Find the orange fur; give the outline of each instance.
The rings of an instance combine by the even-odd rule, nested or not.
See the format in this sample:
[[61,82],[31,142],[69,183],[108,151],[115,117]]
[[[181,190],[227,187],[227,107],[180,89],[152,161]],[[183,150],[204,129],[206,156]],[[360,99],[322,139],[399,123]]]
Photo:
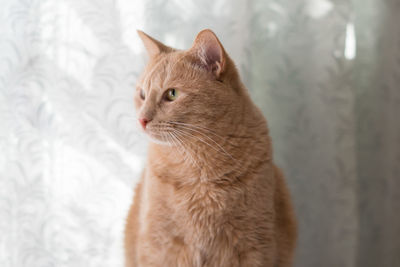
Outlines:
[[[296,239],[296,225],[290,198],[282,173],[273,163],[271,145],[266,122],[261,112],[253,103],[240,79],[234,64],[212,31],[204,30],[197,36],[193,46],[189,50],[179,51],[168,47],[139,31],[150,56],[150,60],[138,83],[135,101],[139,117],[149,120],[145,131],[151,138],[146,168],[137,187],[134,202],[128,215],[125,236],[126,267],[156,266],[231,267],[247,266],[280,267],[291,266]],[[167,88],[175,88],[180,93],[172,103],[164,99]],[[141,89],[145,99],[140,98]]]

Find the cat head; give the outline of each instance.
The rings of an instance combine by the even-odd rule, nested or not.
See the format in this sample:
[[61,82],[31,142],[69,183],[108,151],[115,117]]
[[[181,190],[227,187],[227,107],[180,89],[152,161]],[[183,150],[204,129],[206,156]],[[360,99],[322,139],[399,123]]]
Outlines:
[[241,83],[236,68],[215,34],[209,29],[199,32],[191,48],[187,50],[179,50],[169,47],[140,31],[138,33],[143,42],[149,56],[149,61],[137,83],[134,99],[138,119],[144,131],[150,136],[152,140],[159,143],[173,145],[181,140],[198,135],[201,129],[212,129],[217,132],[224,131],[224,128],[231,127],[232,120],[238,115],[238,110],[241,97]]

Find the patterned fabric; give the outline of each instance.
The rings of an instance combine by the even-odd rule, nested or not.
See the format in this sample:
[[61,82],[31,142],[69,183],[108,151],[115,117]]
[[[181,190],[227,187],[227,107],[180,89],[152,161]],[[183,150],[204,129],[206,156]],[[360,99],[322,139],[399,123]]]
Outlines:
[[133,102],[134,84],[147,59],[135,30],[139,28],[173,47],[188,48],[200,29],[211,28],[216,32],[241,71],[244,82],[269,121],[276,160],[283,169],[293,196],[300,227],[300,231],[295,267],[400,266],[400,27],[400,3],[395,0],[208,0],[204,1],[128,0],[0,0],[0,267],[122,266],[124,220],[145,158],[146,142],[136,126]]

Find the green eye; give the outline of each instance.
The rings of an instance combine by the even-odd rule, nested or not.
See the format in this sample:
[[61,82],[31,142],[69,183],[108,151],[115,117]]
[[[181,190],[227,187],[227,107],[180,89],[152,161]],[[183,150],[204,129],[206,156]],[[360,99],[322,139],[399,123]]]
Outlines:
[[168,101],[172,101],[176,100],[176,99],[178,96],[178,90],[177,90],[173,88],[169,89],[166,92],[166,98]]
[[143,89],[140,89],[140,97],[143,101],[145,98],[145,94]]

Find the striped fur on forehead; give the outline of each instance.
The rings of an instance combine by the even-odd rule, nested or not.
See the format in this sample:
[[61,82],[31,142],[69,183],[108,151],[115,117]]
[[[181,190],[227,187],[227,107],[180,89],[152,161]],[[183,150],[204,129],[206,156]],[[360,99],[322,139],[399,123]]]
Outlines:
[[[165,64],[165,61],[167,61],[167,58],[165,57],[159,56],[154,64],[149,71],[147,71],[143,81],[143,87],[146,88],[151,89],[156,78],[159,78],[161,74],[160,69],[161,66],[162,68]],[[155,61],[156,59],[152,60]]]
[[193,86],[193,89],[201,87],[207,89],[200,85],[208,80],[213,80],[214,78],[210,72],[199,64],[198,63],[197,55],[192,52],[194,51],[175,51],[170,53],[163,53],[152,59],[144,74],[142,85],[146,90],[156,89],[161,91],[169,88],[166,87],[178,87],[184,85],[188,85]]

